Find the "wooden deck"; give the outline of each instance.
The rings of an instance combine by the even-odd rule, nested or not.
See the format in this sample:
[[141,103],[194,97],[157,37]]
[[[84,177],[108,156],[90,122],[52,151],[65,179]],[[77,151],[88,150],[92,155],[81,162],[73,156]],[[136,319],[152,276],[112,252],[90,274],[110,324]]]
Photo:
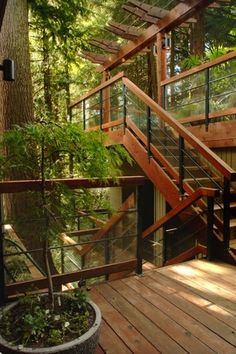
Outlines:
[[132,353],[145,354],[163,353],[174,354],[183,353],[206,354],[210,353],[229,354],[236,354],[236,284],[235,279],[236,267],[226,264],[209,262],[201,260],[195,260],[188,262],[148,271],[146,271],[143,277],[131,276],[127,278],[97,285],[91,290],[91,297],[100,307],[103,317],[103,321],[100,339],[100,344],[96,354],[108,353],[113,354],[128,354]]

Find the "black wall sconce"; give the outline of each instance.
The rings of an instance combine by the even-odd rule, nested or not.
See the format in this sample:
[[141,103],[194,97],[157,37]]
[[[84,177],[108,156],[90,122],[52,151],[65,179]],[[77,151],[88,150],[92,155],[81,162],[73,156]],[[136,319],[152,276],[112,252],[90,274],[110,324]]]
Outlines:
[[2,65],[0,65],[0,70],[3,71],[3,80],[8,81],[14,81],[15,79],[14,61],[11,59],[4,59]]

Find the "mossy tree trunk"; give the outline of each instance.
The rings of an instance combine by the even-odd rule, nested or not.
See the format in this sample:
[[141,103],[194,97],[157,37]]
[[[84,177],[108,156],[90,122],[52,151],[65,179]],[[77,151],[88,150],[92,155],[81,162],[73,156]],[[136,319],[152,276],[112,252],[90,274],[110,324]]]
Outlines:
[[[0,80],[0,131],[10,130],[14,125],[21,125],[25,123],[33,121],[33,103],[32,86],[30,64],[29,38],[28,31],[28,15],[27,0],[8,0],[4,19],[0,36],[0,59],[10,58],[14,60],[15,64],[15,82],[9,82]],[[44,225],[39,219],[40,216],[35,212],[39,203],[41,203],[41,197],[38,195],[34,195],[27,193],[19,193],[21,194],[8,195],[4,197],[4,219],[11,224],[27,249],[39,249],[42,245],[41,234],[43,234]],[[42,252],[37,253],[33,252],[32,256],[40,265],[44,270],[44,264]],[[15,173],[14,167],[9,176],[10,179],[23,179],[27,177],[22,173]],[[31,178],[40,178],[32,173]],[[35,224],[31,220],[38,220]]]

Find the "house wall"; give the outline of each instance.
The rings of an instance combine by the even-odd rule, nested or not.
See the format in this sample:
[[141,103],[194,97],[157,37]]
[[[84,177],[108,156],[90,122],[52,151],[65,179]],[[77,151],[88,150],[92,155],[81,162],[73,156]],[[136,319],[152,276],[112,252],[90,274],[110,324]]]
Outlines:
[[230,166],[234,169],[236,170],[236,146],[234,147],[227,148],[223,148],[213,149],[213,150],[216,154]]

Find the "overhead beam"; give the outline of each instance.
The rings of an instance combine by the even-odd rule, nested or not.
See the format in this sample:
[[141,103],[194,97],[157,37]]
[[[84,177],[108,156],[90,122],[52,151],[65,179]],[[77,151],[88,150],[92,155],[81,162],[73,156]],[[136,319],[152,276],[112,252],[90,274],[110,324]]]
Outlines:
[[105,29],[125,39],[131,40],[135,40],[140,34],[140,32],[136,27],[122,24],[112,21],[111,22],[110,21],[106,27],[105,25]]
[[107,58],[106,56],[99,54],[91,52],[85,51],[81,51],[79,54],[81,57],[89,60],[93,62],[94,63],[98,64],[102,64],[106,62]]
[[154,17],[155,17],[158,19],[162,18],[168,14],[169,12],[169,10],[163,9],[159,7],[146,4],[142,2],[134,0],[130,0],[126,3],[135,6],[132,8],[136,8],[139,9],[143,11],[148,15]]
[[156,23],[158,18],[156,17],[151,16],[147,14],[144,10],[140,9],[127,5],[123,5],[122,8],[132,14],[137,16],[138,17],[142,20],[146,22],[154,24]]
[[120,50],[121,46],[117,43],[113,41],[109,40],[102,39],[98,38],[93,38],[90,42],[91,44],[104,50],[110,53],[116,53]]
[[138,52],[142,49],[149,45],[155,38],[158,33],[163,31],[167,32],[184,22],[188,19],[192,17],[196,12],[206,7],[210,4],[214,2],[214,0],[187,0],[183,3],[180,3],[174,8],[163,18],[158,21],[156,25],[154,24],[152,25],[140,34],[135,41],[136,42],[131,41],[126,45],[122,47],[119,53],[115,54],[108,59],[100,69],[99,71],[110,70],[120,65],[123,61],[128,59]]

